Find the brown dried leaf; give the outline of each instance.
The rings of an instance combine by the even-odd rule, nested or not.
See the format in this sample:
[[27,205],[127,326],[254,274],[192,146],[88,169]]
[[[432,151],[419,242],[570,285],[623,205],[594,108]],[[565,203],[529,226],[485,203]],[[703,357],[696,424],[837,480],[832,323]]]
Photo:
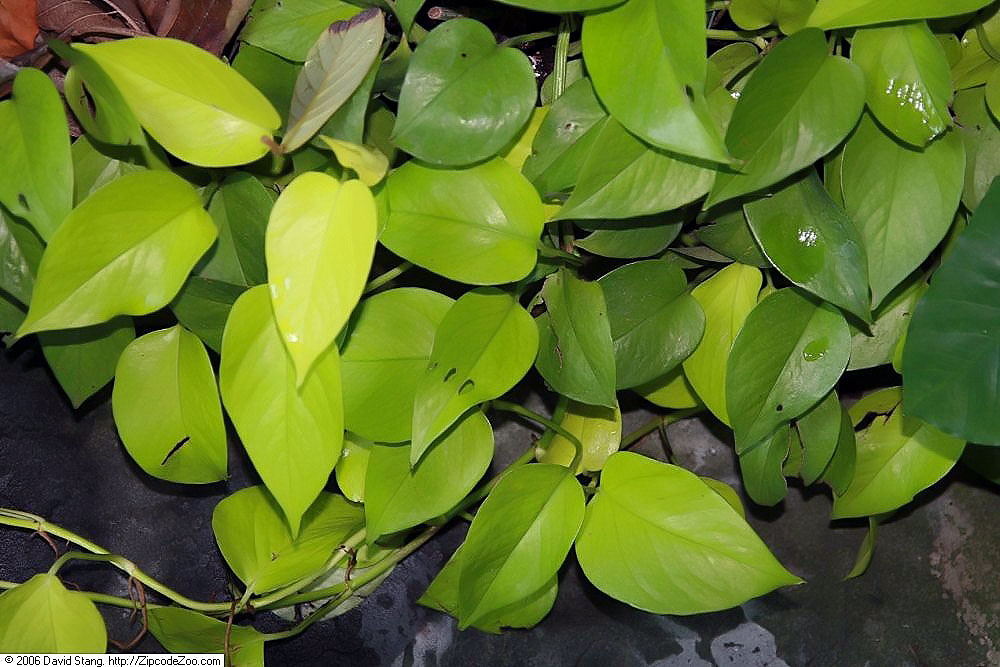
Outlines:
[[129,25],[132,19],[110,5],[102,2],[83,0],[37,0],[37,18],[39,27],[43,30],[55,33],[63,38],[74,37],[109,36],[133,36],[146,33]]
[[232,37],[243,18],[249,10],[252,0],[136,0],[152,31],[161,36],[167,36],[191,42],[213,53],[218,55]]
[[0,0],[0,57],[9,59],[33,48],[38,26],[35,19],[36,7],[36,0]]

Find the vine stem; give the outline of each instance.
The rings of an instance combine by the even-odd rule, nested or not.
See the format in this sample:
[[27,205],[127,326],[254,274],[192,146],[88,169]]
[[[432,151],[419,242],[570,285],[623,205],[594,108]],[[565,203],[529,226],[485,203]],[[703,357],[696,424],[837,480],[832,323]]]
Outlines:
[[708,39],[720,41],[740,41],[756,43],[760,39],[764,39],[777,36],[779,32],[772,30],[761,32],[757,32],[734,30],[706,29],[706,35]]
[[[73,591],[78,592],[94,602],[107,605],[130,609],[137,609],[136,602],[132,599],[120,597],[112,595],[88,591]],[[5,590],[15,588],[23,583],[0,580],[0,590]],[[159,608],[165,606],[156,603],[146,602],[146,608]]]
[[550,31],[538,31],[509,38],[501,42],[499,46],[511,47],[557,36],[557,33]]
[[664,428],[676,422],[693,416],[701,412],[703,408],[691,408],[689,409],[679,410],[666,415],[655,417],[623,437],[621,442],[620,449],[625,450],[635,444],[644,437],[660,428]]
[[569,470],[576,471],[581,461],[583,453],[583,446],[578,438],[560,425],[548,418],[518,404],[500,400],[494,400],[489,403],[493,408],[519,415],[546,427],[567,439],[577,449]]
[[396,267],[387,271],[368,282],[363,290],[363,294],[367,294],[378,289],[410,269],[414,266],[410,261],[405,261]]

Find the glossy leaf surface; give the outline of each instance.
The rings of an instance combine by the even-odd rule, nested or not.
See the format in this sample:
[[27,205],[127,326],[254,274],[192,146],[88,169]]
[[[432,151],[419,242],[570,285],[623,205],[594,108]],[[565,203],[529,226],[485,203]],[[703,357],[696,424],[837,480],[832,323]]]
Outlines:
[[214,372],[204,347],[198,337],[179,326],[149,333],[130,343],[118,360],[112,397],[112,405],[116,427],[127,451],[145,472],[155,477],[181,483],[210,483],[227,478],[227,454],[225,429]]
[[54,574],[41,573],[0,595],[0,651],[7,653],[104,653],[107,647],[107,635],[103,619],[94,604],[83,593],[67,590]]
[[587,579],[604,592],[637,608],[657,613],[692,614],[729,608],[782,586],[802,583],[785,569],[729,503],[692,473],[675,466],[654,461],[634,453],[622,452],[613,455],[602,472],[600,488],[588,507],[586,519],[576,544],[576,553]]
[[[576,472],[593,471],[600,470],[611,455],[619,449],[622,436],[622,418],[620,408],[616,405],[613,409],[570,401],[559,425],[578,439],[584,448]],[[556,433],[549,442],[547,448],[536,447],[536,460],[543,463],[554,463],[566,467],[570,466],[576,455],[576,446],[563,435]]]
[[827,397],[811,408],[797,420],[796,425],[803,450],[802,466],[799,474],[805,484],[812,484],[821,477],[833,457],[839,442],[844,414],[836,391],[832,391]]
[[745,30],[758,30],[773,24],[777,24],[786,35],[799,31],[805,25],[816,4],[816,0],[733,0],[729,8],[730,15],[737,26]]
[[769,436],[755,446],[739,455],[740,472],[747,495],[757,504],[765,506],[773,506],[780,502],[787,495],[787,486],[784,475],[783,464],[790,455],[790,429],[786,424],[781,426]]
[[819,0],[818,5],[810,17],[808,25],[823,28],[824,30],[914,19],[922,19],[955,16],[977,10],[988,4],[990,0]]

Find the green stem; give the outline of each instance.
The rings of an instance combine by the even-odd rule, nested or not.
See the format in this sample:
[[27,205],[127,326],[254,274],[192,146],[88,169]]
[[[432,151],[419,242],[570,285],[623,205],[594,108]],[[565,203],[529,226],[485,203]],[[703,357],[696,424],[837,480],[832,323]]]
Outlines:
[[[569,400],[568,398],[560,394],[557,399],[557,403],[553,412],[552,421],[557,423],[561,423],[568,408]],[[547,450],[556,433],[553,429],[547,429],[535,444],[535,448]]]
[[530,447],[519,457],[500,473],[494,477],[487,483],[469,495],[454,509],[447,515],[449,519],[465,512],[468,508],[486,498],[507,471],[528,463],[534,459],[535,455],[535,445]]
[[582,444],[577,437],[555,422],[518,404],[499,400],[494,400],[490,402],[491,407],[496,409],[513,413],[543,425],[559,434],[572,443],[576,450],[576,453],[569,469],[574,472],[578,467],[582,458],[583,452],[583,448]]
[[[136,602],[128,598],[120,597],[112,595],[87,591],[75,591],[82,594],[92,601],[98,603],[123,608],[134,609],[138,606]],[[16,582],[6,581],[0,580],[0,590],[5,590],[14,588],[23,584]],[[147,608],[158,608],[163,605],[153,603],[146,603]]]
[[398,266],[378,276],[367,283],[362,294],[367,294],[376,290],[393,280],[414,266],[411,262],[405,261]]
[[690,417],[701,412],[702,408],[689,408],[691,409],[679,410],[666,415],[655,417],[633,431],[625,435],[622,439],[620,449],[624,450],[630,447],[647,435],[660,428]]
[[706,29],[706,38],[718,41],[741,41],[757,43],[757,39],[774,37],[778,35],[777,31],[773,30],[758,32],[734,30]]
[[553,248],[543,243],[539,243],[538,248],[540,256],[565,260],[569,263],[575,266],[581,266],[584,262],[581,257],[557,248]]
[[552,99],[553,101],[562,95],[566,87],[568,55],[572,25],[568,15],[563,15],[560,20],[559,30],[557,39],[553,75],[553,88]]
[[538,32],[534,32],[509,38],[501,42],[499,46],[511,47],[556,36],[558,34],[551,31],[540,31]]
[[344,542],[343,547],[337,550],[324,567],[320,574],[301,579],[270,594],[256,599],[252,602],[254,609],[290,606],[283,601],[284,600],[326,575],[343,560],[348,556],[349,552],[365,540],[366,533],[365,529],[361,529]]

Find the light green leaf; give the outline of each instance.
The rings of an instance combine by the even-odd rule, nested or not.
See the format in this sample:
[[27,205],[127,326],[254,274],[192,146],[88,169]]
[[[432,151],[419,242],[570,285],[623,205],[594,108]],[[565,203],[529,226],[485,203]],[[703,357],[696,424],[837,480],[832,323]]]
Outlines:
[[604,592],[637,608],[660,614],[693,614],[730,608],[782,586],[803,583],[776,560],[765,545],[727,501],[695,475],[677,466],[661,463],[630,452],[619,452],[610,458],[601,476],[601,486],[587,508],[586,519],[576,543],[576,554],[587,579]]
[[449,428],[427,451],[411,470],[411,445],[373,445],[365,479],[365,517],[369,544],[384,535],[411,527],[448,512],[472,490],[489,467],[494,451],[493,430],[482,412],[476,411],[466,415]]
[[705,329],[705,317],[700,305],[688,292],[686,278],[680,269],[663,260],[649,260],[625,265],[605,275],[598,281],[604,293],[615,353],[616,385],[619,389],[633,387],[660,377],[678,365],[692,353],[700,341]]
[[787,486],[784,475],[783,464],[790,453],[790,440],[791,434],[788,425],[784,424],[755,447],[744,452],[739,455],[740,470],[745,490],[752,500],[759,505],[773,506],[782,501],[787,493]]
[[967,90],[959,91],[955,97],[954,108],[959,126],[958,132],[962,139],[966,153],[965,176],[962,201],[971,212],[976,209],[990,187],[995,177],[1000,175],[1000,130],[992,114],[987,108],[983,86]]
[[869,118],[865,117],[845,148],[842,168],[844,197],[847,212],[861,232],[868,260],[873,307],[877,307],[895,287],[923,262],[944,237],[950,227],[962,193],[965,153],[961,139],[957,133],[950,133],[935,141],[922,151],[906,148],[888,136]]
[[116,317],[104,323],[82,328],[43,332],[39,334],[39,341],[46,361],[74,408],[78,408],[84,401],[106,385],[115,376],[115,367],[121,354],[135,336],[132,320],[127,317]]
[[795,422],[803,450],[803,460],[799,474],[805,484],[810,485],[819,479],[827,468],[837,448],[840,438],[844,412],[841,405],[836,391],[831,391],[824,399],[811,408]]
[[308,52],[320,36],[332,23],[349,19],[362,11],[357,6],[336,0],[282,0],[259,12],[255,12],[240,36],[241,40],[287,59],[300,62],[306,60]]
[[841,208],[837,206],[824,188],[816,172],[810,169],[769,197],[749,202],[743,206],[750,229],[768,259],[793,283],[829,302],[857,315],[863,321],[871,321],[868,281],[868,265],[860,233]]
[[200,277],[242,286],[252,286],[266,282],[264,242],[268,218],[274,202],[273,194],[255,177],[244,172],[233,172],[226,177],[219,189],[212,197],[208,210],[218,229],[218,240],[196,271]]
[[761,301],[749,315],[732,347],[726,375],[726,396],[728,412],[731,419],[738,453],[747,451],[768,436],[780,425],[801,415],[825,396],[833,387],[846,367],[850,352],[850,333],[843,315],[827,304],[819,303],[793,288],[776,291]]
[[265,248],[268,271],[268,285],[277,325],[294,364],[300,387],[314,362],[331,344],[348,319],[362,294],[374,254],[377,231],[377,212],[371,192],[359,181],[353,180],[342,183],[322,172],[307,172],[297,177],[280,195],[272,210],[266,231]]
[[498,46],[489,28],[475,20],[460,18],[445,22],[433,30],[419,45],[412,56],[400,94],[393,140],[401,149],[430,164],[457,166],[467,165],[496,155],[516,137],[530,117],[536,98],[536,88],[532,67],[526,55],[515,48]]
[[269,137],[281,124],[281,118],[267,99],[238,73],[207,52],[189,43],[169,38],[135,37],[96,44],[77,43],[74,47],[94,59],[113,81],[140,123],[166,150],[183,160],[199,166],[212,167],[232,166],[251,162],[266,154],[269,148],[260,138]]
[[[950,470],[961,455],[965,441],[946,434],[915,417],[905,416],[900,408],[902,393],[899,388],[877,391],[872,400],[887,399],[895,404],[887,410],[878,404],[872,406],[879,416],[857,434],[857,457],[855,474],[845,493],[834,498],[832,518],[869,516],[894,510],[908,503],[916,494],[934,484]],[[851,413],[857,422],[864,416],[864,411],[873,411],[868,405],[860,403],[852,407]]]
[[672,371],[647,383],[633,388],[637,394],[656,406],[673,409],[684,409],[697,407],[701,402],[686,376],[682,367],[678,366]]
[[731,161],[720,134],[709,114],[704,95],[706,72],[705,9],[703,3],[686,0],[630,0],[614,9],[586,16],[583,26],[583,52],[587,68],[599,96],[614,117],[632,132],[652,144],[679,154],[722,163]]
[[207,345],[216,352],[221,352],[223,331],[233,303],[245,291],[244,287],[206,279],[191,275],[170,305],[171,310],[183,326],[197,335]]
[[851,323],[852,343],[851,359],[846,370],[854,370],[870,368],[890,363],[897,344],[906,331],[918,300],[923,294],[927,285],[921,272],[916,272],[894,290],[873,313],[873,322],[867,332],[855,327]]
[[858,30],[851,45],[851,59],[860,66],[866,77],[868,107],[881,124],[902,140],[917,147],[922,147],[946,130],[952,123],[948,105],[952,92],[951,75],[944,49],[924,21]]
[[694,351],[683,363],[684,374],[699,397],[718,419],[728,425],[730,421],[726,407],[726,385],[727,363],[733,343],[740,331],[747,316],[757,303],[757,296],[763,281],[760,271],[753,267],[735,263],[724,268],[694,289],[691,294],[701,306],[705,316],[705,328],[703,337]]
[[119,149],[104,147],[99,149],[90,135],[82,135],[70,146],[73,164],[74,190],[73,200],[76,204],[82,201],[96,190],[127,173],[144,170],[142,166],[123,161],[128,149]]
[[16,654],[47,653],[104,653],[107,648],[107,635],[103,619],[94,604],[83,593],[67,590],[54,574],[40,573],[23,583],[0,594],[0,652]]
[[496,284],[516,281],[527,275],[535,265],[539,238],[544,224],[545,214],[538,194],[527,180],[505,161],[496,159],[470,168],[458,170],[431,169],[412,161],[393,171],[388,178],[381,197],[388,210],[388,220],[379,240],[391,251],[416,264],[453,280],[477,285]]
[[758,30],[774,24],[778,25],[783,33],[791,34],[803,28],[816,5],[816,0],[733,0],[729,7],[730,15],[736,25],[745,30]]
[[536,319],[539,333],[539,350],[536,367],[544,379],[556,392],[580,402],[614,408],[616,404],[616,385],[615,352],[605,299],[599,283],[583,281],[567,270],[562,269],[546,279],[542,292],[547,312]]
[[17,73],[9,99],[0,103],[0,170],[4,175],[0,182],[0,203],[11,213],[28,221],[43,239],[49,240],[71,210],[73,202],[73,173],[68,130],[62,101],[54,85],[47,75],[35,68],[24,67]]
[[923,419],[946,432],[980,444],[1000,444],[1000,416],[997,411],[1000,352],[997,335],[1000,330],[1000,313],[997,308],[999,270],[996,262],[1000,216],[1000,181],[995,181],[970,222],[933,276],[930,287],[917,305],[907,333],[903,356],[906,413],[908,417]]
[[228,623],[191,610],[178,607],[156,607],[148,609],[149,632],[169,651],[177,653],[222,653],[228,648],[226,662],[232,667],[264,667],[264,646],[265,636],[252,627]]
[[435,440],[468,409],[484,401],[498,397],[515,385],[529,370],[538,350],[538,335],[535,323],[514,297],[496,289],[475,289],[462,296],[445,315],[437,329],[429,364],[417,386],[413,412],[411,464],[416,464]]
[[339,358],[335,347],[328,348],[317,360],[305,382],[297,389],[294,365],[286,351],[273,315],[267,286],[248,289],[234,304],[223,336],[220,386],[224,404],[260,477],[283,509],[293,535],[298,533],[301,518],[323,488],[341,453],[343,437],[343,420]]
[[869,517],[869,526],[866,535],[859,548],[854,565],[850,571],[844,578],[844,581],[861,576],[869,567],[874,551],[877,532],[878,521],[877,517]]
[[226,435],[214,372],[207,354],[198,337],[179,326],[149,333],[132,342],[118,360],[112,401],[115,423],[127,451],[143,470],[154,477],[180,483],[211,483],[227,478],[227,452]]
[[549,111],[549,106],[534,107],[527,123],[518,134],[500,153],[500,157],[517,170],[521,171],[526,161],[531,154],[534,140]]
[[592,143],[581,167],[573,193],[556,215],[555,219],[627,218],[672,210],[705,196],[711,185],[714,171],[646,144],[631,134],[614,119],[608,119],[600,128]]
[[546,464],[534,464],[513,469],[504,475],[477,512],[463,546],[463,563],[459,580],[458,620],[461,629],[483,622],[497,612],[530,596],[546,585],[557,572],[576,537],[584,517],[585,503],[582,489],[570,471],[563,467]]
[[[558,576],[554,575],[542,588],[524,599],[514,603],[475,623],[473,627],[489,633],[499,634],[503,627],[524,628],[533,627],[547,615],[554,604],[558,588]],[[457,617],[458,613],[460,575],[465,563],[462,546],[459,546],[417,602],[422,605]]]
[[35,280],[35,276],[44,248],[43,241],[26,222],[9,215],[0,206],[0,288],[25,306],[30,302]]
[[365,480],[370,456],[374,443],[348,431],[344,437],[344,446],[341,456],[336,465],[335,470],[337,485],[344,496],[352,502],[363,503],[365,499]]
[[215,238],[216,231],[195,189],[175,174],[162,171],[146,171],[126,175],[101,188],[73,210],[53,236],[42,258],[27,319],[18,332],[18,336],[45,330],[82,327],[103,322],[118,314],[142,315],[153,312],[166,305],[177,293],[191,269]]
[[859,67],[842,57],[829,55],[826,41],[821,30],[803,30],[780,42],[754,70],[740,96],[727,131],[726,143],[733,156],[744,161],[739,171],[719,171],[706,204],[707,208],[720,202],[765,188],[810,165],[841,143],[858,121],[864,102],[864,77]]
[[357,144],[325,136],[318,137],[325,143],[334,154],[338,162],[342,167],[353,170],[364,184],[370,187],[377,185],[385,176],[389,167],[389,162],[385,155],[376,148]]
[[253,486],[233,493],[220,501],[213,512],[212,527],[221,552],[232,570],[247,587],[256,594],[264,593],[320,573],[344,541],[363,528],[363,513],[361,508],[346,501],[341,495],[322,492],[304,515],[297,536],[291,533],[278,504],[263,486]]
[[990,0],[819,0],[818,5],[810,17],[808,24],[825,30],[917,19],[924,19],[956,16],[975,11],[990,3]]
[[959,91],[980,86],[987,83],[999,66],[997,60],[993,59],[985,50],[980,40],[977,29],[970,29],[963,34],[960,44],[961,56],[959,60],[951,66],[951,76],[955,89]]
[[[622,421],[621,412],[617,404],[612,408],[584,404],[576,401],[569,401],[564,416],[560,422],[560,426],[578,439],[583,446],[583,453],[575,473],[579,474],[585,471],[596,471],[602,469],[608,458],[620,448],[622,434]],[[576,446],[561,434],[556,433],[546,448],[536,447],[536,460],[543,463],[552,463],[566,467],[570,466],[576,455]]]
[[414,400],[418,385],[428,365],[437,328],[454,301],[448,297],[432,291],[418,288],[400,288],[379,293],[362,301],[357,310],[342,347],[341,372],[344,391],[345,424],[348,429],[376,442],[391,443],[409,440],[411,436]]
[[363,81],[379,54],[384,35],[384,17],[377,9],[369,9],[348,20],[333,23],[320,36],[309,52],[303,67],[297,78],[288,116],[287,129],[281,144],[283,151],[292,152],[308,141],[345,102]]

